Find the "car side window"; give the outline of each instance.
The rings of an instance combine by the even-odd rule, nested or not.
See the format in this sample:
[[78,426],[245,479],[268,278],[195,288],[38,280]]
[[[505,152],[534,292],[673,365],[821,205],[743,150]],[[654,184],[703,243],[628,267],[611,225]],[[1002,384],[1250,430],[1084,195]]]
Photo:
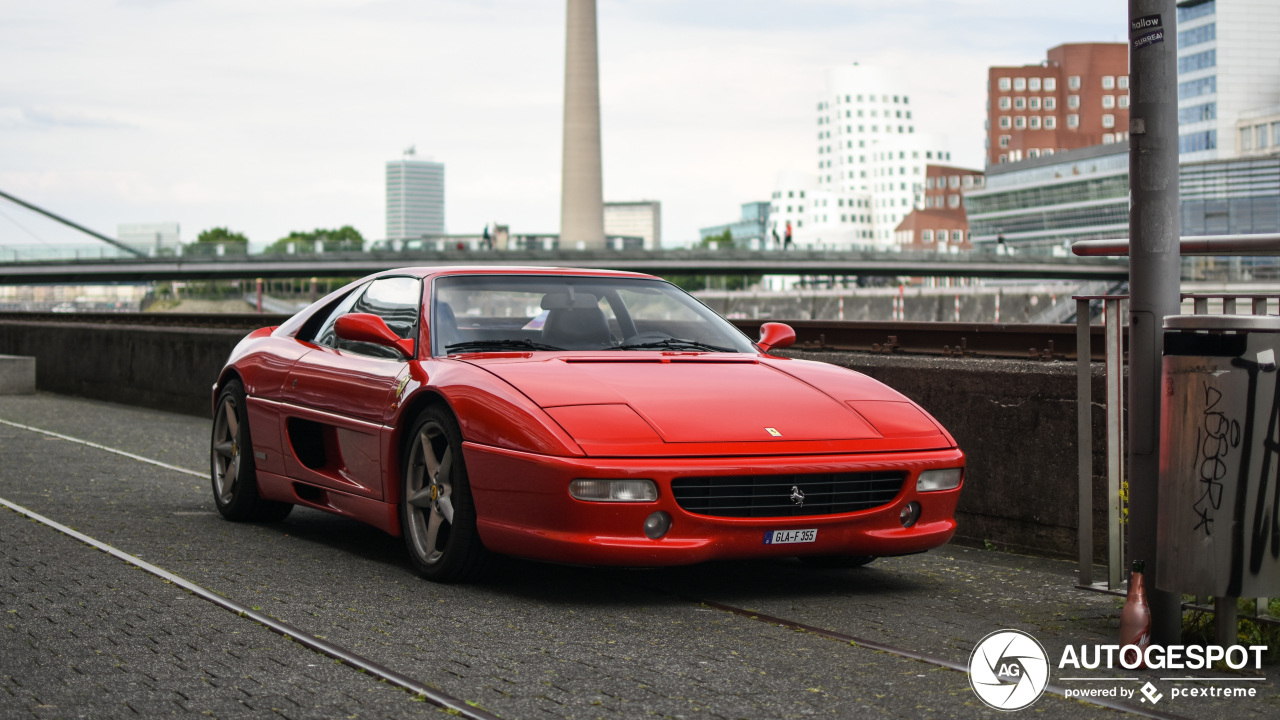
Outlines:
[[421,280],[407,276],[376,279],[360,292],[353,293],[354,301],[348,306],[340,304],[316,342],[341,350],[376,357],[400,360],[404,358],[397,350],[372,343],[347,341],[337,337],[333,330],[332,325],[340,315],[348,313],[366,313],[380,316],[388,327],[401,338],[411,339],[415,337],[421,303]]
[[419,278],[411,277],[391,277],[374,280],[349,312],[374,314],[382,318],[391,330],[402,338],[410,339],[414,337],[414,332],[417,327],[421,303],[421,282]]
[[344,298],[332,311],[312,340],[316,344],[331,347],[337,347],[337,338],[334,331],[334,326],[338,317],[351,312],[351,308],[367,288],[369,284],[368,283],[355,289]]

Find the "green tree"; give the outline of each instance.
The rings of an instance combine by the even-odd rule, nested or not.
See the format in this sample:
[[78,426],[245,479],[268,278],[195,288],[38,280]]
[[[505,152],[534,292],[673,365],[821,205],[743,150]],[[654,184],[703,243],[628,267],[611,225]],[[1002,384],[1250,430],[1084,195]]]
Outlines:
[[237,232],[233,232],[225,227],[215,227],[204,230],[198,234],[196,243],[247,243],[248,239],[244,234]]
[[719,235],[709,236],[702,239],[699,246],[705,248],[717,247],[723,249],[732,249],[734,246],[731,230],[727,229]]
[[[707,289],[741,290],[759,282],[762,276],[757,273],[747,275],[727,275],[713,276],[709,278],[705,275],[667,275],[663,277],[667,280],[689,292]],[[712,248],[731,249],[735,247],[731,231],[727,228],[723,233],[705,237],[699,243],[700,248]]]
[[359,250],[363,248],[364,239],[360,232],[350,225],[345,225],[336,229],[328,229],[318,228],[312,231],[293,231],[287,236],[278,240],[266,249],[266,253],[287,253],[290,242],[295,244],[296,252],[310,252],[314,250],[315,242],[322,241],[326,250]]

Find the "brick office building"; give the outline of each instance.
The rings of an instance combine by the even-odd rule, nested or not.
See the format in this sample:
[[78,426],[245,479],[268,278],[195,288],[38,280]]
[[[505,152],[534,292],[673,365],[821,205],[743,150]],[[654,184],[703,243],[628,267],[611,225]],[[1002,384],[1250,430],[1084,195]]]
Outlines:
[[1045,61],[1038,65],[990,68],[988,83],[987,163],[993,165],[1050,155],[1061,151],[1127,140],[1129,115],[1128,48],[1126,43],[1079,43],[1060,45],[1049,50]]
[[905,217],[895,229],[895,237],[898,243],[905,248],[919,250],[935,250],[942,252],[972,248],[969,238],[969,226],[961,194],[984,186],[983,172],[955,167],[929,164],[927,168],[923,196],[918,196],[915,209]]

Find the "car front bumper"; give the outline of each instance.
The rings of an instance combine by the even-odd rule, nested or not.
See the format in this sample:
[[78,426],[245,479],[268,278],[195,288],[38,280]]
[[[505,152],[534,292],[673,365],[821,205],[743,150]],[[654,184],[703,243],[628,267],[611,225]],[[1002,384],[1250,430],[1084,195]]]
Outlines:
[[[961,488],[921,493],[914,488],[920,471],[964,466],[964,454],[958,449],[849,455],[669,458],[569,458],[538,455],[467,443],[463,451],[477,511],[480,536],[488,549],[502,554],[572,564],[634,566],[684,565],[717,559],[839,555],[888,556],[921,552],[946,543],[956,531],[954,512]],[[681,508],[671,492],[671,481],[676,477],[698,476],[851,472],[901,470],[908,475],[898,496],[884,506],[852,513],[770,518],[717,517],[695,514]],[[654,502],[627,503],[585,502],[569,496],[568,483],[577,478],[647,478],[657,485],[660,497]],[[776,545],[764,543],[768,531],[817,529],[815,542]],[[656,541],[645,536],[642,525],[649,515],[661,509],[672,517],[672,528]],[[921,504],[920,518],[910,527],[903,527],[899,517],[904,505],[913,501]]]

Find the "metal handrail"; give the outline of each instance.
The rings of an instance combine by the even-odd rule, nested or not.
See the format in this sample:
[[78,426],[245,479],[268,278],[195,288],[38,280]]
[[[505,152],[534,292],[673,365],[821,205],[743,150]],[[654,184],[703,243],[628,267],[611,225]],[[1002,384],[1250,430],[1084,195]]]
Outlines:
[[[1280,255],[1280,234],[1252,234],[1242,235],[1189,236],[1180,238],[1180,255],[1187,256],[1239,255],[1243,256],[1258,255]],[[1126,237],[1117,239],[1089,240],[1074,242],[1071,247],[1073,254],[1082,257],[1116,257],[1129,255],[1129,241]]]

